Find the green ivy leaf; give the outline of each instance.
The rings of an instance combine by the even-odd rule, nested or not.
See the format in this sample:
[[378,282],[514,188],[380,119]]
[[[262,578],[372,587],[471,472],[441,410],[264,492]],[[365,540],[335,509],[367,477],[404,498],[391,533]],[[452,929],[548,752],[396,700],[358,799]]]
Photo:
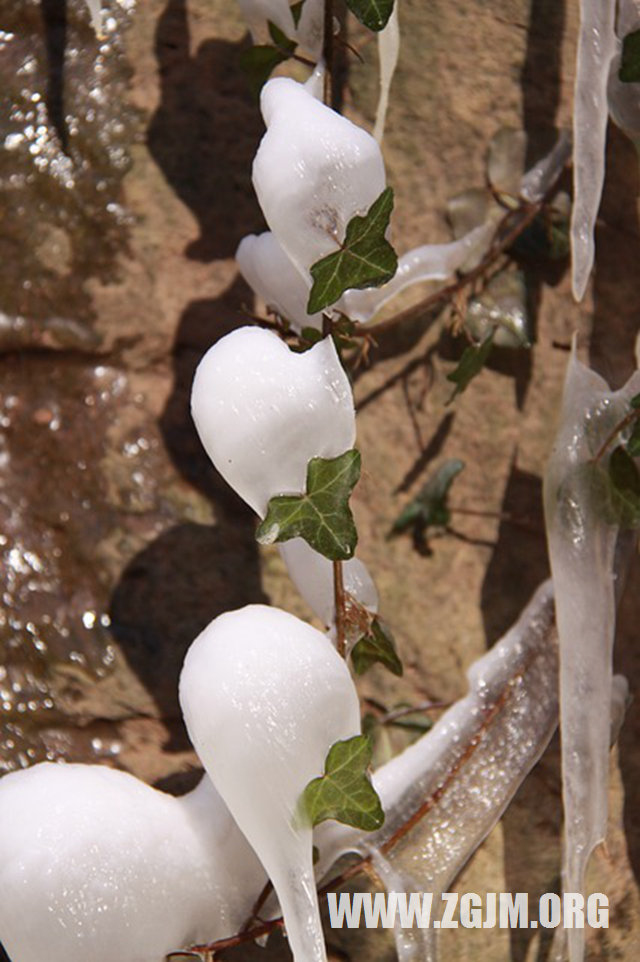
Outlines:
[[464,462],[458,459],[449,459],[442,464],[431,478],[429,478],[417,495],[405,508],[398,517],[391,528],[390,535],[400,534],[406,530],[418,526],[423,530],[430,526],[444,527],[450,522],[450,512],[448,506],[448,498],[451,486],[455,478],[464,468]]
[[638,394],[631,398],[630,403],[631,408],[636,409],[640,408],[640,394]]
[[363,675],[374,663],[380,663],[396,676],[403,676],[403,665],[397,653],[392,633],[389,628],[376,616],[372,621],[370,628],[356,643],[351,652],[351,657],[354,670],[357,675]]
[[485,338],[479,346],[470,345],[465,349],[457,366],[451,373],[447,375],[447,379],[457,385],[446,404],[450,403],[467,388],[469,384],[480,372],[484,366],[492,349],[495,332],[495,327]]
[[296,42],[289,39],[276,25],[269,21],[268,26],[274,45],[256,45],[241,53],[239,60],[241,69],[245,72],[252,94],[258,99],[261,90],[275,68],[280,64],[289,59],[296,49]]
[[624,529],[635,529],[640,527],[640,475],[633,460],[623,447],[619,446],[613,450],[608,464],[604,465],[600,462],[589,462],[580,468],[585,474],[594,507],[604,521]]
[[283,495],[272,498],[269,502],[266,516],[257,529],[256,536],[259,543],[267,545],[301,536],[315,550],[331,560],[348,560],[353,556],[357,542],[357,533],[353,517],[348,504],[349,497],[359,478],[361,463],[360,454],[355,448],[333,459],[314,458],[309,461],[307,472],[306,493],[302,495]]
[[310,269],[313,281],[307,308],[308,314],[314,314],[335,303],[346,290],[382,286],[393,277],[397,269],[397,257],[394,250],[385,237],[393,206],[393,190],[388,186],[371,206],[365,216],[356,216],[351,219],[347,227],[345,239],[338,250],[315,263]]
[[372,754],[372,745],[369,736],[359,735],[346,740],[336,742],[330,749],[326,759],[324,775],[314,779],[306,786],[302,795],[303,806],[314,827],[329,818],[366,831],[372,831],[381,827],[384,822],[384,813],[378,796],[367,774]]
[[635,83],[640,82],[640,29],[626,35],[623,40],[620,66],[618,75],[621,82],[628,83]]
[[296,28],[298,27],[301,15],[305,0],[299,0],[299,2],[293,3],[290,8],[291,12]]
[[631,457],[640,457],[640,419],[634,422],[631,434],[626,444],[626,450]]
[[361,23],[372,31],[379,32],[385,27],[393,10],[394,0],[347,0],[347,5],[352,12]]

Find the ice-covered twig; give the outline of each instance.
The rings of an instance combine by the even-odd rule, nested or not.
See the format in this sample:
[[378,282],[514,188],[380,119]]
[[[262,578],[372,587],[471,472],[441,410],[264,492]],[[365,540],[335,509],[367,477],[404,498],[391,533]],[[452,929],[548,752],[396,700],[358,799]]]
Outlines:
[[[555,594],[560,647],[560,682],[565,851],[564,884],[566,892],[582,892],[589,855],[606,834],[608,767],[612,679],[612,655],[615,627],[615,553],[618,528],[608,521],[598,500],[598,491],[588,467],[617,423],[627,413],[629,399],[640,391],[640,372],[636,372],[622,389],[612,392],[604,380],[577,360],[575,342],[566,376],[560,425],[545,478],[545,516]],[[570,929],[568,936],[571,962],[583,962],[584,930]]]
[[593,265],[595,253],[594,229],[604,181],[606,130],[608,117],[607,86],[611,61],[616,52],[615,17],[615,0],[581,0],[580,7],[581,14],[574,96],[574,143],[573,156],[574,178],[574,198],[571,225],[572,265],[572,282],[574,298],[579,301],[583,298]]

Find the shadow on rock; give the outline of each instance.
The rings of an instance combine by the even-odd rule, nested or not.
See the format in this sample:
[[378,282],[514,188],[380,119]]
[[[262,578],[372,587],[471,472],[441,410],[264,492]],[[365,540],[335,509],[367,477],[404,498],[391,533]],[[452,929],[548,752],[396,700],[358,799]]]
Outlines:
[[[164,719],[179,719],[178,678],[187,648],[209,622],[224,611],[267,601],[261,589],[259,558],[255,537],[255,516],[218,475],[201,446],[190,413],[190,394],[195,368],[208,347],[238,325],[242,301],[248,300],[245,286],[239,280],[218,300],[191,303],[182,317],[173,351],[175,377],[173,390],[159,423],[169,454],[184,479],[211,502],[216,523],[210,526],[193,522],[180,524],[159,536],[128,564],[113,594],[110,611],[113,631],[132,668],[153,696]],[[166,748],[176,751],[189,747],[185,731],[182,737]]]
[[247,82],[238,65],[239,52],[244,45],[217,39],[206,40],[191,54],[186,0],[169,0],[158,21],[155,48],[160,73],[161,103],[149,125],[147,141],[150,152],[172,188],[199,221],[200,237],[186,248],[188,258],[205,262],[233,256],[240,240],[244,235],[260,227],[261,217],[252,189],[250,176],[252,160],[264,130],[257,105],[250,96]]

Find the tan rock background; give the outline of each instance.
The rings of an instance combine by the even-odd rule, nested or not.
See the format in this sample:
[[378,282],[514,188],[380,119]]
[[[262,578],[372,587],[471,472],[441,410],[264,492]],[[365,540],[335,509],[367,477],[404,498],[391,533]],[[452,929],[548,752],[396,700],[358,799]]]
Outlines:
[[[52,757],[117,764],[158,785],[179,788],[195,764],[176,708],[176,680],[186,646],[212,617],[226,609],[267,599],[307,617],[274,552],[257,551],[251,514],[214,474],[200,449],[187,412],[192,372],[205,349],[254,307],[232,261],[239,238],[263,224],[250,184],[250,166],[263,126],[236,61],[246,34],[234,3],[214,0],[107,0],[107,40],[95,41],[81,0],[3,2],[0,47],[3,153],[0,159],[0,559],[3,595],[0,616],[0,772]],[[453,407],[444,407],[453,354],[439,324],[384,339],[355,385],[365,475],[355,499],[362,554],[379,584],[384,616],[394,628],[407,669],[401,682],[372,671],[362,690],[390,705],[424,699],[452,700],[464,693],[466,668],[509,626],[547,570],[539,481],[552,440],[570,334],[577,328],[592,365],[618,386],[632,371],[639,306],[638,154],[624,135],[610,128],[606,189],[597,230],[597,268],[592,289],[580,308],[571,299],[566,273],[530,272],[537,340],[531,352],[499,356]],[[497,129],[570,122],[577,22],[576,0],[401,0],[402,54],[393,87],[384,152],[396,199],[394,230],[397,249],[451,238],[444,213],[447,197],[484,182],[487,145]],[[558,746],[554,743],[457,883],[458,891],[544,891],[558,885],[561,814]],[[612,756],[610,837],[593,859],[592,886],[611,897],[611,928],[588,935],[589,959],[635,961],[640,950],[639,704],[635,700]],[[467,467],[456,483],[453,504],[494,514],[453,519],[459,535],[433,540],[431,556],[420,556],[408,537],[385,541],[390,524],[433,467],[446,457],[462,457]],[[549,949],[542,936],[494,930],[445,933],[442,949],[447,962],[543,962]],[[375,45],[352,29],[365,63],[352,62],[344,90],[346,113],[367,126],[372,122],[377,86]],[[637,563],[630,575],[619,624],[615,662],[636,692],[640,676],[637,636],[640,580]],[[349,958],[394,958],[387,937],[367,932],[341,937],[339,947]],[[243,947],[229,957],[266,957]]]

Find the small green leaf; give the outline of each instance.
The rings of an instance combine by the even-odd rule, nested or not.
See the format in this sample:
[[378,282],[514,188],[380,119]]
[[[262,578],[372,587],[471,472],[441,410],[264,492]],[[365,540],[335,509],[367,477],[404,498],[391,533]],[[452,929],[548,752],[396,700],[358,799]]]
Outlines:
[[291,40],[276,24],[271,21],[268,21],[268,30],[275,47],[283,53],[289,55],[293,54],[297,45],[296,41]]
[[636,409],[640,408],[640,394],[638,394],[631,398],[630,403],[631,408]]
[[384,813],[378,796],[367,774],[367,769],[371,761],[372,745],[369,736],[359,735],[346,740],[336,742],[330,749],[326,759],[324,775],[314,779],[306,786],[302,795],[303,806],[314,827],[326,819],[333,819],[366,831],[372,831],[381,827],[384,822]]
[[626,35],[623,40],[620,66],[618,75],[621,82],[628,83],[636,83],[640,82],[640,29]]
[[395,521],[390,531],[391,535],[399,534],[410,528],[418,526],[423,530],[430,526],[438,526],[442,527],[448,524],[450,519],[450,514],[448,506],[448,498],[451,486],[455,477],[464,469],[464,462],[458,459],[447,459],[427,481],[414,499],[408,504]]
[[252,94],[257,98],[262,88],[275,68],[287,60],[289,56],[269,45],[256,45],[242,52],[239,59],[240,67],[245,73]]
[[386,25],[393,10],[394,0],[347,0],[347,4],[349,8],[360,22],[371,30],[377,32],[383,29]]
[[402,663],[397,653],[393,636],[388,628],[377,616],[372,621],[369,631],[357,641],[351,652],[352,663],[356,674],[362,676],[374,663],[380,663],[398,677],[403,675]]
[[632,457],[640,457],[640,419],[634,422],[631,434],[626,444],[627,453]]
[[307,308],[308,314],[314,314],[335,303],[346,290],[380,286],[388,282],[394,275],[397,269],[397,257],[394,250],[385,237],[393,206],[393,191],[390,187],[385,189],[369,209],[366,215],[352,217],[347,227],[345,239],[338,250],[315,263],[310,269],[313,281]]
[[480,372],[484,366],[492,349],[495,332],[495,327],[479,346],[469,346],[465,349],[457,366],[451,373],[447,375],[447,380],[453,382],[456,386],[447,403],[451,403],[457,395],[463,392],[469,384]]
[[640,475],[633,460],[623,448],[619,446],[614,449],[607,464],[591,461],[579,468],[584,474],[594,508],[602,519],[607,523],[625,529],[635,529],[640,527]]
[[270,499],[266,516],[257,529],[256,536],[259,543],[266,545],[301,537],[315,550],[331,560],[348,560],[353,556],[357,542],[357,533],[351,511],[348,504],[349,497],[359,478],[361,462],[360,454],[355,448],[333,459],[314,458],[308,463],[306,490],[305,495],[281,495]]
[[299,0],[299,2],[293,3],[290,8],[296,29],[299,25],[300,19],[305,0]]

